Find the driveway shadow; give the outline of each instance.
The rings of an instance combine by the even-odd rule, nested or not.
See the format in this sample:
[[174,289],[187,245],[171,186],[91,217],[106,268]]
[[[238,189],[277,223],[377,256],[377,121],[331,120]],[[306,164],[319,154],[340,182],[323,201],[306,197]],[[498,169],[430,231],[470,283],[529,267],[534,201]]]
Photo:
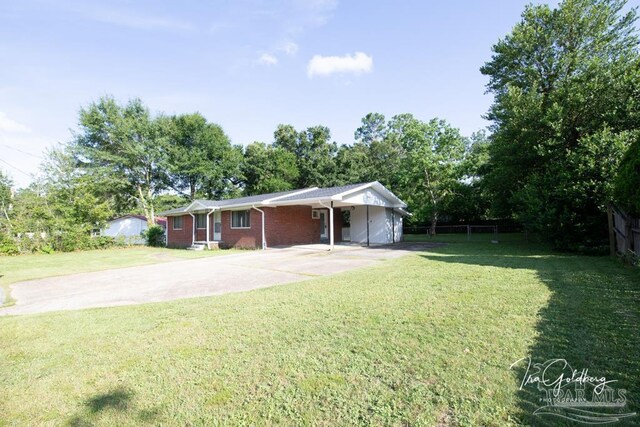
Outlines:
[[[571,369],[588,369],[589,375],[618,381],[611,384],[615,398],[619,389],[626,389],[626,406],[618,408],[602,407],[598,408],[588,407],[570,412],[568,416],[579,417],[586,415],[581,410],[603,413],[618,414],[640,412],[640,270],[625,268],[615,261],[604,257],[590,257],[551,253],[526,246],[489,246],[479,250],[477,245],[472,251],[467,244],[449,246],[438,254],[422,254],[425,259],[454,264],[461,264],[532,270],[551,292],[547,306],[539,311],[539,320],[536,326],[537,337],[528,354],[520,357],[529,357],[533,364],[556,359],[566,359],[570,366],[561,370],[556,363],[549,370],[548,378],[555,378]],[[541,399],[547,395],[533,383],[518,390],[521,422],[526,425],[554,426],[559,425],[580,425],[557,415],[534,415],[535,410],[546,404]],[[522,360],[514,369],[517,389],[527,374],[534,374],[534,366],[527,370],[527,360]],[[617,425],[640,425],[640,415],[622,419]],[[593,396],[587,383],[585,393],[589,401]],[[566,410],[561,408],[560,415],[567,415]],[[576,383],[571,386],[575,394]],[[596,419],[603,419],[599,414]]]

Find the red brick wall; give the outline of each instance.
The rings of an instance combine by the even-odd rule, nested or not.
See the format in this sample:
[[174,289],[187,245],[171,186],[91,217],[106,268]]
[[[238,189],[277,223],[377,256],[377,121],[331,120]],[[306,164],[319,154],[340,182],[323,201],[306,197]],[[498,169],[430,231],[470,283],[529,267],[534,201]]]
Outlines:
[[[320,243],[320,223],[318,219],[312,219],[311,214],[312,208],[308,206],[287,206],[273,208],[267,207],[261,208],[265,213],[265,233],[268,246]],[[261,227],[262,213],[252,209],[250,213],[251,229],[231,229],[231,211],[222,211],[222,240],[226,246],[257,248],[261,247]],[[336,208],[334,222],[335,227],[334,234],[336,241],[341,241],[341,230],[342,218],[339,213],[339,209]]]
[[[320,243],[320,221],[311,217],[312,208],[308,206],[287,206],[274,208],[267,207],[261,208],[265,213],[265,226],[267,245],[273,246]],[[231,247],[260,248],[262,239],[261,230],[262,213],[251,208],[250,213],[250,219],[251,229],[231,229],[231,211],[225,211],[221,212],[222,230],[222,239],[224,246]],[[183,230],[172,230],[173,222],[173,217],[169,217],[168,230],[168,247],[186,247],[192,244],[192,219],[190,215],[183,215]],[[342,238],[342,216],[339,208],[334,208],[334,242],[340,242]],[[206,240],[206,229],[196,229],[196,240],[202,241]],[[213,215],[210,215],[210,240],[213,240]]]
[[250,220],[251,228],[245,229],[237,229],[231,228],[231,211],[222,211],[221,216],[222,232],[221,237],[225,247],[257,248],[261,246],[261,220],[260,213],[252,209],[250,211]]
[[268,246],[273,246],[318,243],[320,240],[320,222],[316,219],[312,219],[311,207],[307,206],[288,206],[284,207],[269,208],[269,212],[265,210],[266,216],[266,226],[267,242]]
[[173,230],[173,221],[175,217],[168,217],[167,232],[167,247],[189,247],[192,243],[192,217],[189,215],[182,215],[183,221],[182,230]]

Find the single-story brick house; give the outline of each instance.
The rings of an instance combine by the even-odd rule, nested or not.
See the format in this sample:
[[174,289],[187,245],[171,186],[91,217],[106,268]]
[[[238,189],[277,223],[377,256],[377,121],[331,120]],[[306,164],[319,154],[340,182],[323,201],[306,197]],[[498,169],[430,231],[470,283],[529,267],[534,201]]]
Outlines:
[[335,242],[349,241],[365,245],[394,243],[402,240],[402,218],[407,215],[406,204],[377,181],[373,182],[326,188],[317,187],[224,200],[196,200],[186,206],[170,210],[160,214],[167,217],[167,246],[172,247],[187,247],[197,244],[213,247],[244,247],[249,248],[326,242],[333,246]]

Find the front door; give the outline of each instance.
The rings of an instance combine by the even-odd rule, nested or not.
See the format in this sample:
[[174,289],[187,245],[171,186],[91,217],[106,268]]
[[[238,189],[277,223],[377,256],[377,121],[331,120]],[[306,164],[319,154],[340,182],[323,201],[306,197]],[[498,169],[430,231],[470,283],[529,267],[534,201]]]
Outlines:
[[213,240],[216,241],[220,241],[221,239],[221,212],[216,210],[213,214],[214,221],[214,227]]
[[328,239],[328,216],[326,211],[322,210],[319,212],[320,220],[320,235],[321,239]]

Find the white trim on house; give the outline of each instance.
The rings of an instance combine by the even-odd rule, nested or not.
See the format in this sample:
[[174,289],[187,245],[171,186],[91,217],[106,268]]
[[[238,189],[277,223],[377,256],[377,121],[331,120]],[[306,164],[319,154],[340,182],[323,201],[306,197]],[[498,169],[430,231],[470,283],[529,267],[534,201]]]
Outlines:
[[193,210],[191,209],[194,204],[198,204],[199,205],[204,209],[213,209],[210,207],[206,206],[197,200],[196,200],[192,202],[183,210],[186,212]]

